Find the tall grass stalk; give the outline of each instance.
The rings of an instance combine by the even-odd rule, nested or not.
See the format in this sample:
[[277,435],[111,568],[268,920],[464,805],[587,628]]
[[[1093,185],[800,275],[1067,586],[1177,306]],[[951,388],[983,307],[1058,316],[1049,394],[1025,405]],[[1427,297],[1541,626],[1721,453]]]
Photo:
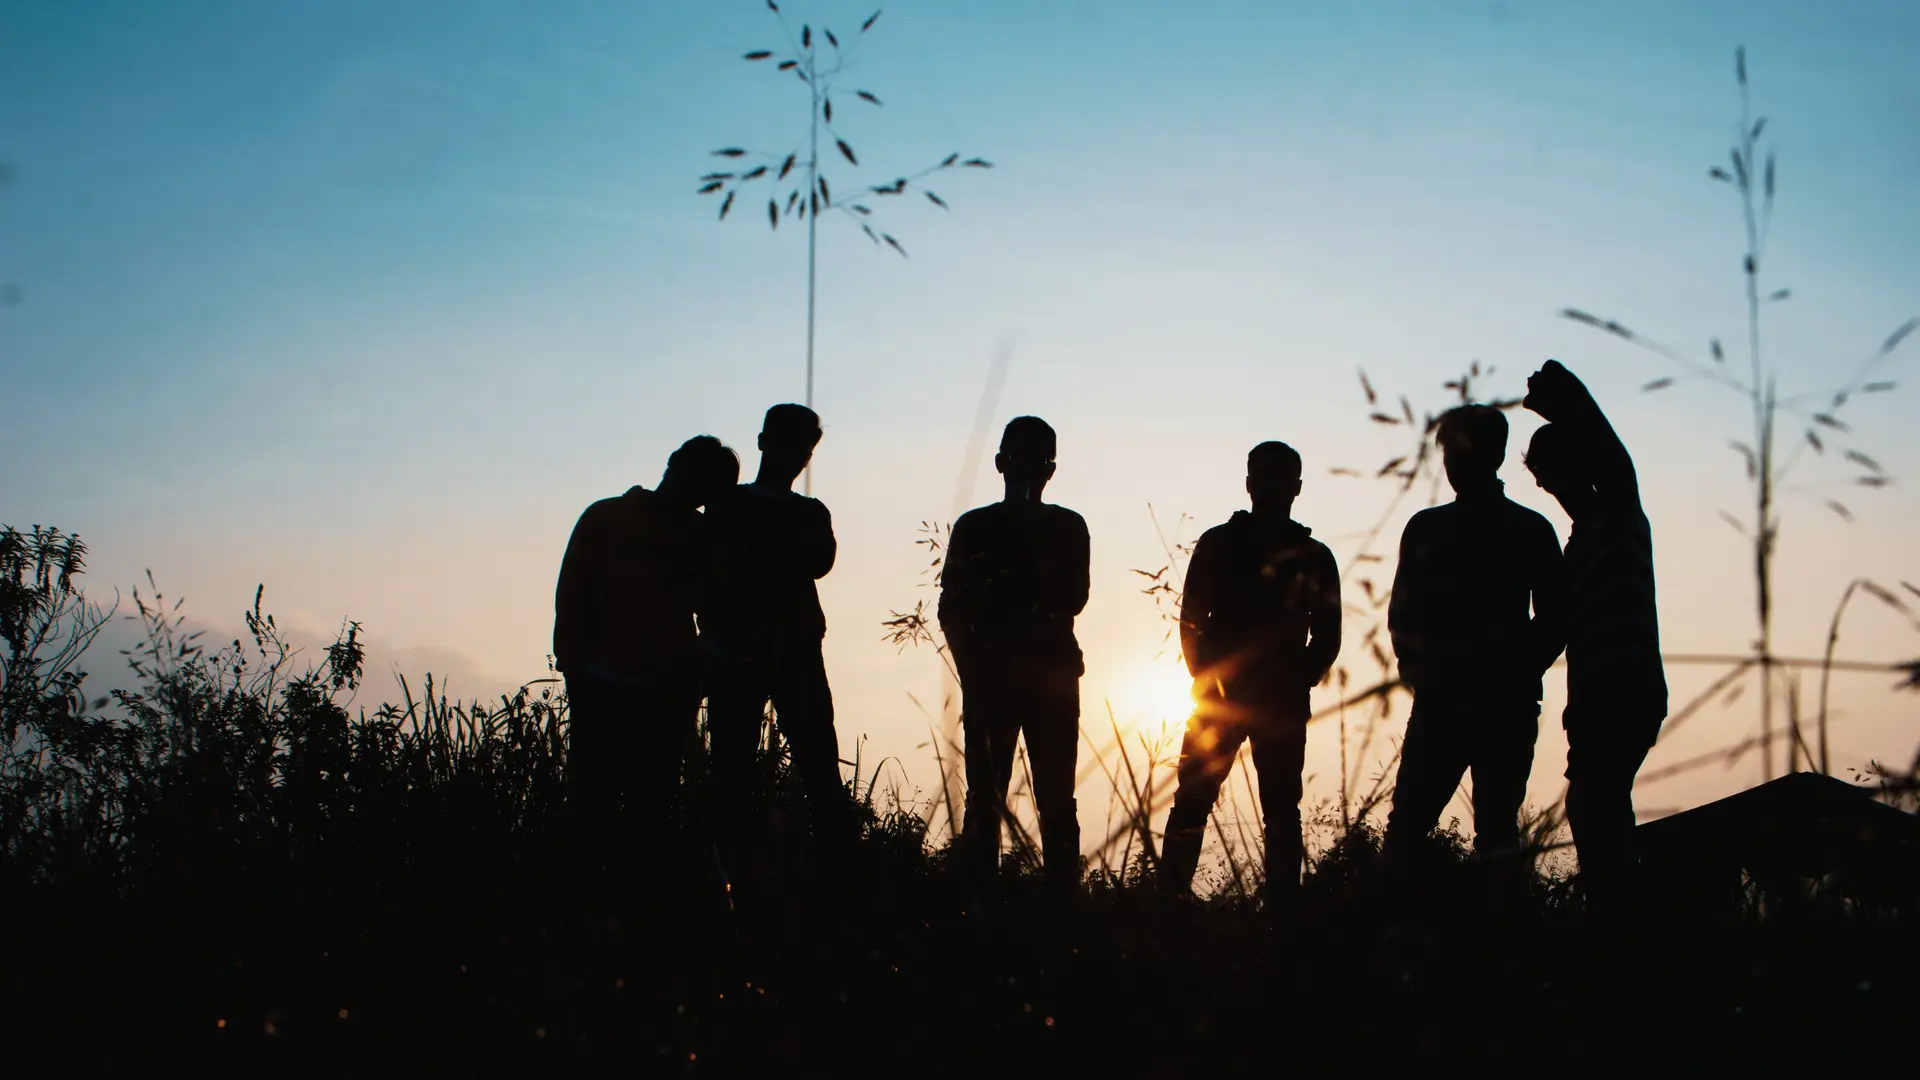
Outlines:
[[[905,195],[911,188],[944,212],[950,205],[922,183],[927,177],[955,168],[988,169],[992,162],[954,152],[936,164],[889,182],[856,188],[842,184],[837,198],[826,174],[828,166],[842,158],[850,168],[860,166],[856,151],[834,120],[834,90],[882,13],[878,10],[864,20],[843,49],[839,36],[826,26],[817,34],[805,23],[796,35],[776,0],[765,0],[784,40],[785,48],[749,50],[742,59],[794,75],[806,89],[809,106],[807,128],[794,147],[785,153],[768,153],[732,146],[713,151],[714,156],[738,162],[745,167],[708,172],[699,179],[698,195],[720,195],[719,219],[725,220],[739,196],[762,179],[777,188],[792,176],[802,182],[786,191],[784,205],[777,189],[768,197],[766,217],[772,230],[785,218],[805,220],[807,233],[805,376],[804,404],[814,406],[817,257],[818,223],[823,213],[836,212],[858,226],[876,247],[884,245],[904,258],[907,250],[892,233],[875,229],[875,200]],[[852,90],[850,97],[868,107],[881,107],[881,98],[865,88]],[[832,141],[826,159],[821,156],[821,135]],[[810,495],[811,465],[805,473],[805,489]]]
[[[1762,317],[1766,307],[1790,299],[1790,288],[1763,288],[1762,281],[1777,187],[1776,156],[1767,139],[1767,118],[1753,118],[1745,50],[1736,50],[1734,65],[1740,103],[1737,133],[1725,167],[1710,168],[1710,179],[1730,185],[1736,192],[1744,239],[1741,266],[1745,305],[1748,370],[1744,377],[1733,374],[1719,338],[1709,341],[1710,361],[1699,361],[1614,321],[1576,308],[1562,309],[1561,316],[1620,338],[1666,359],[1681,370],[1681,376],[1658,378],[1644,385],[1647,392],[1666,389],[1682,379],[1711,383],[1744,397],[1751,417],[1748,438],[1730,443],[1745,461],[1751,516],[1747,521],[1721,514],[1749,542],[1756,633],[1751,653],[1759,684],[1759,739],[1763,778],[1775,776],[1774,736],[1776,694],[1785,670],[1774,651],[1775,563],[1780,526],[1778,500],[1787,478],[1808,451],[1844,461],[1854,474],[1844,482],[1874,490],[1891,484],[1891,479],[1874,458],[1844,443],[1853,430],[1839,415],[1856,396],[1894,390],[1894,382],[1872,379],[1878,369],[1920,325],[1920,318],[1908,318],[1856,367],[1848,380],[1823,390],[1782,396],[1780,365],[1763,358]],[[1802,762],[1825,773],[1829,762],[1808,752],[1797,713],[1787,718],[1785,770],[1794,772]],[[1838,499],[1827,498],[1824,505],[1844,520],[1852,521],[1852,511]],[[1784,424],[1801,429],[1785,448],[1778,436]]]

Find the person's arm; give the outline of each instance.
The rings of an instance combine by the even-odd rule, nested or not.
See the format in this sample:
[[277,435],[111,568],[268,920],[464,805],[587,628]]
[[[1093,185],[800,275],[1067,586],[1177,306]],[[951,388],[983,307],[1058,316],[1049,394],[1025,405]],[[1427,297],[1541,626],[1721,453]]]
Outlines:
[[1090,595],[1090,535],[1084,519],[1076,513],[1068,512],[1066,525],[1063,529],[1064,547],[1060,580],[1062,590],[1059,600],[1059,615],[1070,621],[1083,612]]
[[804,498],[805,517],[796,533],[796,554],[799,570],[815,581],[827,575],[834,566],[837,555],[837,542],[832,529],[830,513],[824,503],[810,498]]
[[1341,650],[1343,617],[1339,569],[1329,549],[1320,544],[1314,559],[1314,592],[1309,622],[1310,639],[1306,651],[1307,670],[1312,677],[1311,685],[1319,685],[1331,670]]
[[555,617],[552,646],[556,669],[564,674],[585,644],[583,638],[592,631],[586,625],[590,611],[592,579],[596,570],[599,524],[594,505],[590,506],[576,522],[564,554],[555,593]]
[[973,530],[971,521],[964,514],[949,530],[945,554],[940,571],[940,593],[936,609],[936,617],[957,671],[970,656],[978,611],[977,576],[973,561]]
[[1548,360],[1539,371],[1528,379],[1528,391],[1524,404],[1550,422],[1561,425],[1578,438],[1595,470],[1596,490],[1610,499],[1639,504],[1636,472],[1629,452],[1587,388],[1572,372],[1555,360]]
[[1389,604],[1388,620],[1390,636],[1398,663],[1401,680],[1408,686],[1417,689],[1425,674],[1425,662],[1428,656],[1424,588],[1426,570],[1424,529],[1417,516],[1403,532]]
[[1207,665],[1202,651],[1207,647],[1207,636],[1211,629],[1212,607],[1215,597],[1215,548],[1203,534],[1190,556],[1183,583],[1179,618],[1182,654],[1190,675],[1198,679]]
[[1550,668],[1565,648],[1566,640],[1565,592],[1562,551],[1551,525],[1541,522],[1534,540],[1530,544],[1529,569],[1533,614],[1529,624],[1530,655],[1535,662],[1535,670],[1543,673]]

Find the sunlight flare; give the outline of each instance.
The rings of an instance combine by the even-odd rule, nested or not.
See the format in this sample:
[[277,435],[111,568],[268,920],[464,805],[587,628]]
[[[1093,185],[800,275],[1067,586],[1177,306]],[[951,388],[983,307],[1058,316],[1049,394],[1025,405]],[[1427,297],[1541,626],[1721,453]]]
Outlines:
[[1115,681],[1112,703],[1117,719],[1123,724],[1146,730],[1183,727],[1193,710],[1190,678],[1177,662],[1162,659],[1138,664],[1122,669]]

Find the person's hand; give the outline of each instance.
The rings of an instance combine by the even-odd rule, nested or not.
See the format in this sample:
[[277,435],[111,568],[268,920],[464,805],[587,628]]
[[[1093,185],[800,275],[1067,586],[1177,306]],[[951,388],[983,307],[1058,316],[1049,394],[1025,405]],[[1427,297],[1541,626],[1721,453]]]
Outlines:
[[1524,406],[1551,422],[1561,418],[1567,406],[1584,392],[1584,387],[1573,374],[1556,360],[1550,359],[1527,380],[1527,393],[1523,401]]

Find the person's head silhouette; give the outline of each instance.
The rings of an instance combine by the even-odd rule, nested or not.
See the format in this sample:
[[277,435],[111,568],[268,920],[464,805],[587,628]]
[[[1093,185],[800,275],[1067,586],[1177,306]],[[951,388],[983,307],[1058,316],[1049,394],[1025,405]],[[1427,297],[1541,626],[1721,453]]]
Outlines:
[[711,435],[700,435],[688,440],[671,454],[658,489],[658,495],[691,509],[706,505],[737,483],[739,474],[739,460],[735,453]]
[[996,470],[1004,477],[1007,501],[1039,501],[1043,490],[1056,471],[1057,440],[1055,431],[1046,421],[1034,416],[1020,416],[1011,420],[1004,429],[999,451],[994,458]]
[[1287,444],[1277,441],[1267,441],[1256,446],[1248,453],[1246,487],[1256,514],[1290,517],[1293,502],[1301,491],[1302,461],[1297,451]]
[[1588,468],[1577,443],[1562,426],[1550,423],[1537,430],[1531,440],[1524,459],[1525,465],[1540,487],[1554,497],[1571,516],[1577,516],[1592,494],[1593,488]]
[[1440,418],[1436,435],[1442,453],[1447,478],[1457,494],[1472,494],[1491,489],[1497,484],[1497,471],[1505,459],[1508,436],[1508,421],[1499,409],[1485,405],[1463,405],[1450,410]]
[[793,482],[807,466],[822,434],[819,416],[812,410],[800,404],[786,403],[773,406],[766,413],[757,443],[762,455],[756,482],[790,488]]

